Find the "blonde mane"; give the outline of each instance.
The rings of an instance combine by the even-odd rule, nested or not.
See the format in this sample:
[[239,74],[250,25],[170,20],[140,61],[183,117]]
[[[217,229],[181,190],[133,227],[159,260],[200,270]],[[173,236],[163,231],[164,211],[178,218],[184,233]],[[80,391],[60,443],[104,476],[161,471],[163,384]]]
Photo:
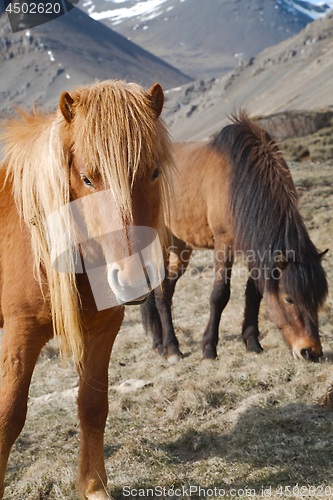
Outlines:
[[[46,222],[48,216],[70,202],[70,168],[71,156],[80,158],[91,173],[98,172],[102,177],[105,187],[112,190],[117,204],[125,220],[130,222],[132,218],[131,205],[131,190],[135,176],[141,176],[155,165],[161,167],[161,181],[160,186],[162,203],[158,230],[162,244],[166,237],[164,221],[170,195],[169,172],[173,165],[172,149],[168,133],[161,119],[155,119],[148,94],[138,85],[112,80],[78,88],[70,93],[74,103],[74,118],[69,126],[59,109],[53,114],[43,114],[38,111],[29,112],[18,110],[19,118],[11,118],[6,121],[2,138],[5,143],[5,157],[3,166],[6,170],[6,180],[12,183],[14,197],[20,214],[31,233],[36,278],[42,287],[41,266],[45,268],[48,284],[50,302],[54,332],[59,337],[62,354],[72,352],[79,366],[82,359],[84,326],[80,312],[80,300],[74,271],[66,273],[57,272],[52,266],[50,255],[50,237]],[[66,235],[73,235],[72,221],[63,210],[62,229]],[[75,270],[75,256],[71,255],[68,269]]]

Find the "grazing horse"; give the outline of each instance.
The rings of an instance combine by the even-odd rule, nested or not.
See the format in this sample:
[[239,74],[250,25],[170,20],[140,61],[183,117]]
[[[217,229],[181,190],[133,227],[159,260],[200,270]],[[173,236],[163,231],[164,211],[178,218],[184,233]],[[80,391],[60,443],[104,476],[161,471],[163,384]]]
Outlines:
[[[103,445],[104,428],[108,411],[108,365],[113,343],[122,323],[125,303],[140,303],[147,297],[153,264],[141,258],[141,275],[136,260],[131,258],[130,228],[152,228],[162,241],[166,234],[164,223],[169,173],[173,160],[172,149],[168,133],[160,118],[164,97],[159,83],[146,93],[139,85],[110,80],[62,94],[59,109],[53,114],[18,110],[20,117],[8,119],[4,126],[5,159],[1,167],[0,215],[1,225],[0,254],[0,322],[4,329],[1,351],[0,420],[0,499],[4,493],[4,475],[11,448],[22,429],[26,418],[28,391],[35,363],[42,348],[54,334],[58,336],[62,353],[73,353],[79,374],[78,413],[81,431],[78,487],[82,499],[107,500]],[[111,307],[97,307],[88,270],[90,258],[98,249],[108,263],[99,279],[104,280],[102,289],[112,291],[116,300]],[[90,237],[115,232],[114,238],[100,238],[97,245],[86,245],[91,255],[83,259],[83,245],[77,245],[75,223],[81,229],[84,224]],[[82,217],[75,220],[71,214],[80,203]],[[81,272],[78,261],[81,257],[83,261]],[[145,290],[141,295],[132,291]]]
[[277,145],[266,132],[243,113],[226,127],[210,142],[176,144],[176,162],[178,169],[173,175],[176,204],[171,210],[170,229],[174,236],[167,267],[168,272],[161,288],[155,290],[155,301],[142,307],[143,325],[153,333],[153,347],[168,358],[170,362],[177,362],[181,355],[172,324],[171,310],[172,298],[177,280],[185,271],[193,248],[214,248],[215,274],[213,289],[210,299],[210,317],[204,333],[202,346],[204,360],[215,359],[217,355],[218,331],[222,312],[229,300],[231,271],[235,255],[241,253],[247,262],[250,272],[245,294],[245,312],[242,330],[242,337],[248,352],[258,353],[263,350],[258,340],[259,333],[258,324],[259,307],[264,291],[268,310],[273,321],[280,329],[295,356],[315,361],[323,354],[318,329],[318,309],[324,302],[328,289],[326,276],[321,264],[323,254],[319,254],[308,234],[298,209],[297,194],[289,169]]

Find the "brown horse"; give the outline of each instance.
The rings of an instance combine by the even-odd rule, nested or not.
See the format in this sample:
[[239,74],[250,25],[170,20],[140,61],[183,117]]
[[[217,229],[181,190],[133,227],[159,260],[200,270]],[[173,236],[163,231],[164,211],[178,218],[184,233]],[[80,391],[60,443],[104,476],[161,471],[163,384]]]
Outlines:
[[[148,267],[152,265],[141,257],[141,276],[138,272],[137,261],[125,258],[131,255],[130,229],[144,226],[156,230],[163,241],[165,235],[164,212],[169,172],[173,160],[169,136],[160,118],[164,98],[162,88],[156,83],[149,93],[137,85],[109,80],[62,94],[58,111],[52,115],[19,111],[20,118],[9,119],[4,126],[4,136],[6,156],[1,169],[0,215],[1,225],[0,256],[0,320],[4,330],[1,352],[0,419],[0,499],[4,493],[4,475],[10,451],[25,422],[29,387],[35,363],[43,346],[56,333],[61,343],[63,352],[73,353],[80,377],[78,404],[81,434],[78,486],[81,498],[98,500],[109,498],[106,492],[106,476],[103,453],[103,437],[108,408],[108,365],[113,343],[122,323],[125,302],[140,303],[149,291],[147,284],[151,278]],[[83,244],[75,247],[74,225],[84,225],[81,219],[74,220],[67,208],[82,202],[82,213],[89,236],[116,231],[114,238],[99,239],[98,245],[108,264],[104,269],[102,291],[108,281],[117,301],[115,307],[97,307],[88,273],[89,258],[83,260],[83,272],[77,274],[78,259],[83,256]],[[136,292],[142,289],[148,290],[139,296]],[[92,245],[90,253],[94,254],[96,248]],[[67,250],[79,247],[79,252]],[[116,254],[118,260],[108,260]]]
[[328,289],[325,273],[321,265],[323,254],[319,254],[309,237],[297,205],[297,193],[288,167],[277,145],[263,129],[249,119],[244,112],[224,129],[211,142],[176,144],[176,160],[178,171],[173,174],[173,179],[177,205],[171,212],[171,230],[174,236],[174,241],[169,254],[168,271],[162,287],[155,290],[155,301],[142,308],[143,324],[153,332],[153,347],[166,355],[170,362],[177,362],[181,355],[172,324],[171,309],[172,298],[177,280],[185,272],[193,248],[214,248],[215,262],[215,279],[210,301],[210,316],[203,338],[203,359],[215,359],[217,355],[218,331],[222,312],[229,300],[231,271],[235,255],[241,253],[247,261],[250,273],[245,294],[245,311],[242,334],[247,351],[258,353],[263,350],[258,340],[258,314],[262,296],[265,291],[268,312],[275,323],[281,330],[294,355],[300,358],[316,360],[323,355],[318,330],[318,309],[324,302]]

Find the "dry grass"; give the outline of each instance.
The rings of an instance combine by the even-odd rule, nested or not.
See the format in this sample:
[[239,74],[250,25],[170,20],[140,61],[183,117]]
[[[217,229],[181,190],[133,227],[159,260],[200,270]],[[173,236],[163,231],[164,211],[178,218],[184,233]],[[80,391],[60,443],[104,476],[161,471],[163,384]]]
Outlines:
[[[201,338],[209,313],[209,298],[213,275],[211,254],[197,250],[191,263],[192,279],[189,272],[178,283],[174,304],[174,315],[177,334],[185,357],[178,365],[170,366],[151,350],[151,340],[144,335],[138,308],[127,308],[125,321],[115,344],[110,367],[110,408],[105,437],[105,455],[110,491],[116,500],[123,498],[123,487],[144,488],[159,486],[167,488],[193,485],[224,488],[231,499],[231,488],[256,490],[256,498],[261,498],[261,488],[272,488],[271,498],[291,498],[285,493],[278,495],[280,486],[312,486],[318,489],[302,498],[330,498],[320,495],[319,486],[331,486],[333,495],[333,430],[332,426],[333,298],[331,294],[319,319],[325,359],[318,365],[294,360],[276,328],[266,318],[264,303],[260,315],[261,339],[266,351],[260,355],[246,355],[240,336],[245,280],[235,278],[232,283],[232,298],[224,313],[220,329],[219,357],[216,362],[201,364]],[[8,467],[5,498],[9,500],[76,499],[75,480],[79,435],[75,405],[77,381],[75,373],[63,367],[54,348],[49,347],[39,359],[32,382],[27,423],[13,449]],[[301,208],[312,237],[319,249],[332,248],[324,263],[331,285],[333,281],[333,169],[330,165],[291,164],[294,179],[300,192]],[[132,379],[139,379],[151,382],[137,391],[122,394],[114,390],[120,383]],[[232,498],[247,498],[240,493]]]

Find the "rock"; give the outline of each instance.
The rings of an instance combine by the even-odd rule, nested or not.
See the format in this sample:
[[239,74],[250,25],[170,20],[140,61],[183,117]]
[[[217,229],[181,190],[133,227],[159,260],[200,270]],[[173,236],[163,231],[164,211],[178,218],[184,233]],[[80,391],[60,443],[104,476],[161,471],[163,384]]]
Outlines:
[[123,394],[136,391],[141,389],[144,387],[153,385],[153,382],[140,379],[129,379],[116,386],[110,387],[113,389],[122,394]]
[[287,111],[271,115],[267,117],[257,117],[256,120],[276,141],[280,142],[291,138],[302,137],[316,133],[319,130],[333,125],[333,109],[326,109],[328,110],[316,111]]

